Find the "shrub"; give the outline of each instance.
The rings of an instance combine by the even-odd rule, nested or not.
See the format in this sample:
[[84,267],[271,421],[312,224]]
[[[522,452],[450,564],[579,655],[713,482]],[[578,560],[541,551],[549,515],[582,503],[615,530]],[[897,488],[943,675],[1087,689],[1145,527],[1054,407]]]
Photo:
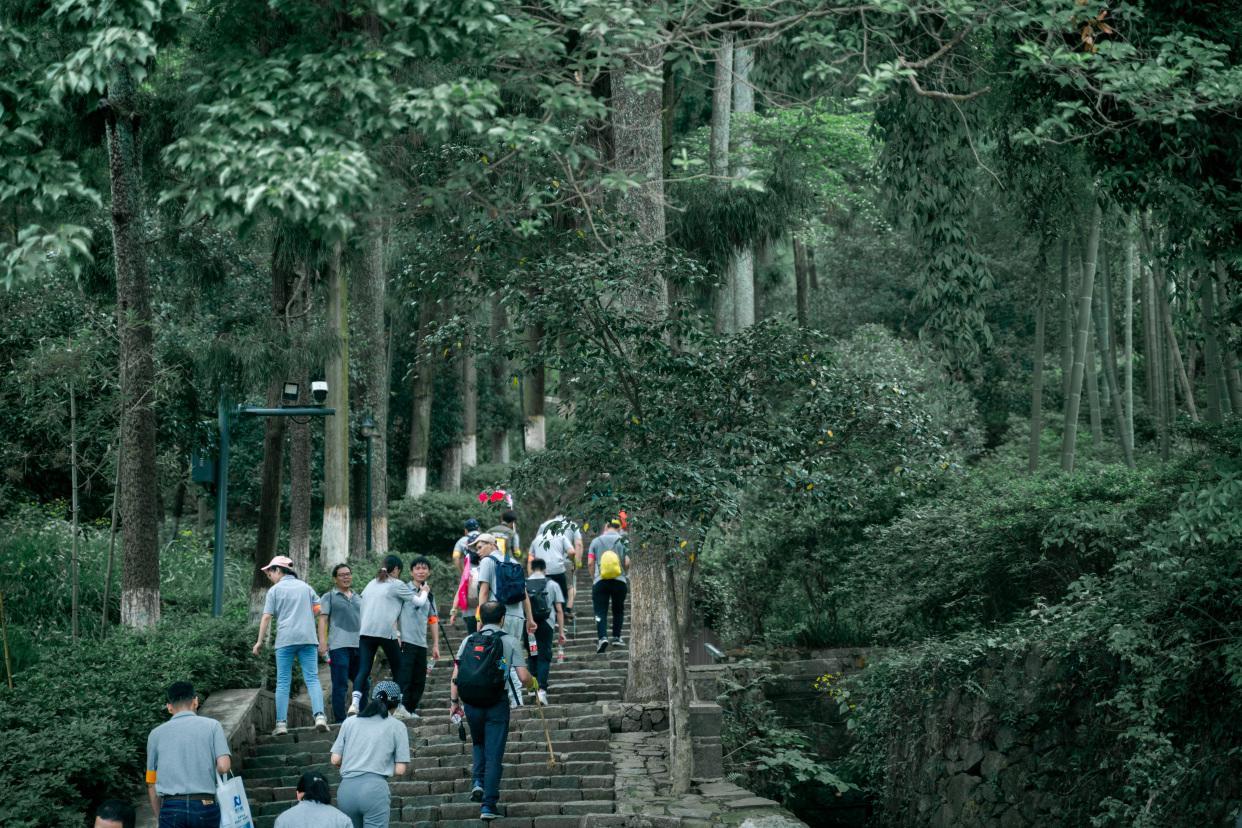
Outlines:
[[473,496],[484,490],[509,487],[511,481],[512,465],[499,463],[485,463],[463,470],[462,481],[462,491]]
[[463,522],[470,517],[477,518],[484,530],[498,522],[500,510],[491,505],[485,506],[479,503],[475,493],[430,492],[418,498],[408,498],[391,502],[389,512],[389,540],[393,552],[404,557],[417,554],[443,558],[449,556],[454,543],[461,537]]
[[66,644],[58,654],[15,676],[15,690],[0,689],[0,773],[0,823],[9,828],[49,828],[83,824],[85,814],[106,797],[127,796],[141,783],[147,733],[167,718],[163,705],[167,686],[175,680],[191,680],[200,694],[207,695],[220,688],[258,686],[262,661],[250,655],[253,630],[233,621],[171,616],[151,631],[117,631],[104,641],[88,641],[76,647]]

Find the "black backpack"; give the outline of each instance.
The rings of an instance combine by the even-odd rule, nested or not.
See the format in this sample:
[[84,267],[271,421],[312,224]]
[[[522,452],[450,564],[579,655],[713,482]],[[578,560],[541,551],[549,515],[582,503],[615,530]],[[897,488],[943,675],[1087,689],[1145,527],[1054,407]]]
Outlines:
[[533,619],[537,622],[541,622],[549,618],[552,613],[551,602],[549,598],[546,578],[541,578],[527,583],[527,593],[530,597]]
[[495,594],[494,599],[506,606],[520,603],[525,599],[526,593],[525,572],[523,567],[506,552],[502,561],[496,562],[495,571]]
[[460,698],[466,703],[479,707],[490,707],[501,701],[505,697],[508,666],[504,661],[503,631],[486,630],[469,635],[457,666],[458,672],[456,682]]

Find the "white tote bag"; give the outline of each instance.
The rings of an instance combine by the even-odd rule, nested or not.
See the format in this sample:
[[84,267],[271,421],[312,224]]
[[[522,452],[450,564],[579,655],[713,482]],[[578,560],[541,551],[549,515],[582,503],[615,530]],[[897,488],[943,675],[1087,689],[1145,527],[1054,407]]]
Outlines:
[[226,777],[218,774],[216,795],[220,810],[220,828],[255,828],[248,800],[242,779],[236,776]]

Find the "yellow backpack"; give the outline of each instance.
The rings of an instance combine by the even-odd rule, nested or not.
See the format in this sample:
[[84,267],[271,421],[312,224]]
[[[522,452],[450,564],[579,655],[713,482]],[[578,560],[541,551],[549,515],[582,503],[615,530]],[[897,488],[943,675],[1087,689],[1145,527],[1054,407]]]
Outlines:
[[608,549],[601,554],[600,561],[600,579],[614,579],[619,578],[622,574],[622,565],[620,555],[613,549]]

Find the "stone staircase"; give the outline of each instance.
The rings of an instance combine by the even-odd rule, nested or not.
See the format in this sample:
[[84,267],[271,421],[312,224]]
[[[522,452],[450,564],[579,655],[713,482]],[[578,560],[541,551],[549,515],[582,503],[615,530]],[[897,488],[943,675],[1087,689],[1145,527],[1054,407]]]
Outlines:
[[[627,670],[627,648],[611,646],[605,654],[595,654],[596,638],[590,603],[590,580],[585,569],[578,572],[576,633],[571,625],[564,664],[553,663],[549,683],[549,705],[539,710],[528,693],[526,706],[514,710],[505,758],[500,806],[506,817],[493,823],[501,828],[552,828],[556,826],[623,826],[627,820],[615,812],[616,771],[609,745],[610,727],[603,703],[620,701]],[[448,718],[448,687],[452,669],[450,651],[442,637],[442,660],[430,673],[418,720],[409,721],[412,762],[407,776],[391,779],[392,805],[390,828],[479,826],[479,804],[469,801],[471,753],[468,731],[464,740]],[[340,777],[329,761],[329,752],[336,735],[336,724],[329,733],[318,733],[312,728],[293,728],[284,737],[260,736],[244,761],[243,775],[258,828],[271,828],[276,817],[296,801],[295,788],[299,776],[308,769],[321,770],[335,789]],[[465,633],[460,623],[447,634],[455,648]],[[555,764],[550,764],[544,720],[551,740]],[[629,636],[628,617],[623,635]]]

